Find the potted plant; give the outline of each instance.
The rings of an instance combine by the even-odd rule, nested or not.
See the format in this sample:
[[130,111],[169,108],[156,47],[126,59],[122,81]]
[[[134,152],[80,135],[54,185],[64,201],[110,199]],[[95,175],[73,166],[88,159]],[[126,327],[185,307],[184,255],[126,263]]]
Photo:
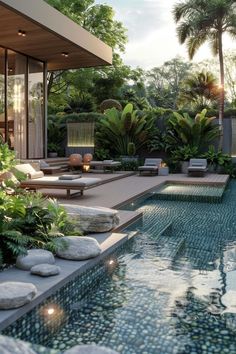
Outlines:
[[210,145],[208,151],[204,154],[203,155],[204,158],[206,158],[209,166],[208,165],[208,170],[211,172],[221,172],[222,168],[230,162],[231,162],[231,158],[228,154],[224,154],[221,150],[217,150],[217,152],[215,148],[213,145]]
[[48,157],[53,158],[59,157],[58,156],[58,152],[60,148],[56,145],[58,144],[52,143],[48,143]]
[[187,174],[188,171],[189,161],[192,158],[199,157],[199,154],[198,147],[196,146],[185,145],[176,149],[172,154],[173,161],[176,162],[180,162],[181,166],[181,173],[186,174]]

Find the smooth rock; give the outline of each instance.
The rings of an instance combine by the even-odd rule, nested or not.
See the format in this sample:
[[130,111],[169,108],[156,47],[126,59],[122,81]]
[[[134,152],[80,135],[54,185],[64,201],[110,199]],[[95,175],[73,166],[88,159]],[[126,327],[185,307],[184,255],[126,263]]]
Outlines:
[[50,264],[39,264],[34,266],[33,266],[30,271],[31,271],[31,274],[38,275],[44,277],[54,276],[59,274],[61,270],[62,269],[58,266]]
[[20,307],[28,303],[33,299],[37,292],[36,288],[33,284],[29,283],[17,282],[4,282],[0,284],[0,309],[12,309]]
[[38,249],[32,249],[28,251],[26,256],[18,256],[16,262],[16,267],[23,270],[29,270],[34,266],[40,264],[53,264],[55,263],[55,259],[52,253],[46,250]]
[[101,248],[99,244],[95,239],[90,237],[70,236],[65,236],[67,237],[62,237],[56,241],[58,243],[60,250],[59,248],[56,252],[57,256],[64,259],[75,260],[84,260],[96,257],[97,256],[101,253]]
[[32,349],[31,349],[29,344],[19,340],[16,340],[12,338],[5,336],[0,336],[0,353],[3,354],[36,354],[36,352]]
[[89,207],[79,206],[63,205],[66,209],[69,214],[77,224],[79,229],[83,232],[87,233],[100,232],[105,232],[109,231],[113,229],[119,225],[119,221],[118,211],[109,208],[99,207]]
[[95,345],[78,345],[64,352],[64,354],[117,354],[119,353],[109,348],[104,347]]

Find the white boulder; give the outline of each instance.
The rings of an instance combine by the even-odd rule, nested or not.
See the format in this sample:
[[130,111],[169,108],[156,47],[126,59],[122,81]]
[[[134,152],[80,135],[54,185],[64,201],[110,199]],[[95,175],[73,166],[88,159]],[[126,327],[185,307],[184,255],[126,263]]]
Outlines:
[[85,260],[96,257],[97,256],[101,253],[101,248],[99,244],[95,239],[90,237],[72,236],[67,236],[65,237],[61,237],[61,238],[57,240],[58,246],[59,246],[56,252],[56,255],[61,258],[71,260]]
[[54,276],[59,274],[61,270],[62,269],[58,266],[51,264],[39,264],[34,266],[33,266],[30,271],[31,271],[31,274],[38,275],[44,277]]
[[0,284],[0,309],[12,309],[20,307],[28,303],[33,299],[37,292],[36,288],[33,284],[29,283],[17,282],[4,282]]
[[27,251],[27,255],[23,256],[18,256],[16,262],[16,267],[23,270],[29,270],[34,266],[40,264],[53,264],[55,263],[55,259],[52,253],[49,251],[41,249],[32,249]]
[[119,220],[118,211],[113,209],[102,207],[90,207],[78,206],[64,205],[64,206],[69,214],[75,221],[78,225],[79,229],[83,232],[88,233],[107,232],[113,229],[119,225]]
[[19,340],[16,340],[12,338],[5,336],[0,336],[0,353],[3,354],[36,354],[36,352],[32,349],[30,348],[30,344],[24,342]]

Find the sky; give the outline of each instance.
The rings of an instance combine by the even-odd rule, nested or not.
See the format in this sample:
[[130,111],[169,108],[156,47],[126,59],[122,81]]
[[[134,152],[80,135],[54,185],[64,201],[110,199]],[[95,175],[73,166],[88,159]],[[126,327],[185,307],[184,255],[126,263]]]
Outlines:
[[[173,6],[178,0],[96,0],[96,3],[108,4],[112,6],[116,13],[116,19],[121,21],[128,30],[128,35],[129,41],[126,47],[126,53],[123,55],[124,63],[133,67],[140,67],[145,69],[149,69],[153,67],[162,65],[165,61],[169,60],[179,55],[187,59],[188,58],[185,46],[179,44],[176,33],[176,25],[174,22],[172,13]],[[200,61],[202,60],[212,58],[208,45],[203,45],[196,55],[193,61]],[[224,50],[231,49],[236,49],[236,40],[233,46],[230,39],[225,36],[224,43]]]

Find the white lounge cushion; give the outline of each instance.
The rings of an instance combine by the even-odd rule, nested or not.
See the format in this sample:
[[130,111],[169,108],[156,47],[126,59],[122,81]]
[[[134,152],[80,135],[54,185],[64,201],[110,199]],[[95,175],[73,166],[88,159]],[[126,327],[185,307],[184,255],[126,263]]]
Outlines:
[[25,174],[28,178],[33,179],[40,178],[44,176],[44,173],[41,171],[37,171],[31,166],[32,165],[27,163],[25,164],[19,164],[15,166],[15,169]]
[[100,178],[84,178],[84,177],[72,180],[60,180],[59,177],[55,176],[45,176],[42,178],[36,179],[32,180],[32,179],[25,181],[22,182],[21,185],[26,186],[42,186],[40,185],[45,186],[51,187],[50,186],[54,187],[58,186],[62,188],[63,186],[72,188],[81,187],[85,188],[92,185],[98,184],[102,181],[101,180]]

